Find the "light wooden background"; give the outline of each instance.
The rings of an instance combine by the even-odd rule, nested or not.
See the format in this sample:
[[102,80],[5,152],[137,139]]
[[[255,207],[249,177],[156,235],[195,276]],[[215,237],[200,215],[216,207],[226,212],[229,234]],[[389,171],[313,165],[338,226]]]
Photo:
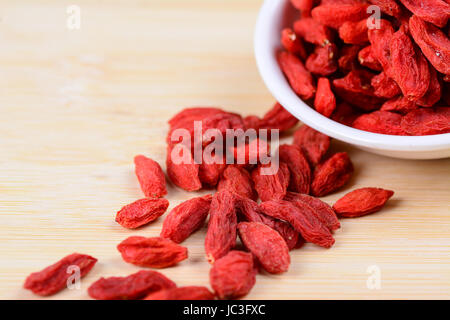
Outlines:
[[[65,1],[2,1],[0,7],[0,212],[0,298],[32,299],[37,297],[20,288],[26,276],[75,251],[98,257],[99,263],[83,281],[81,290],[65,290],[52,298],[65,299],[85,299],[87,286],[101,276],[127,275],[140,269],[122,261],[115,246],[129,235],[157,236],[163,219],[137,231],[126,230],[114,222],[115,211],[142,196],[133,172],[132,156],[143,153],[164,164],[166,120],[187,105],[218,105],[235,112],[263,114],[274,102],[258,75],[253,56],[252,35],[260,0]],[[333,149],[349,151],[356,167],[354,179],[343,191],[325,198],[331,204],[346,192],[357,187],[378,186],[395,190],[395,196],[383,212],[355,220],[342,220],[342,229],[336,232],[336,244],[330,251],[310,244],[292,253],[292,264],[288,273],[279,276],[259,275],[255,286],[247,299],[349,299],[450,298],[450,159],[434,161],[411,161],[391,159],[370,154],[334,141]],[[162,271],[180,285],[208,285],[209,266],[204,258],[203,242],[205,229],[185,241],[191,257],[177,266]],[[81,6],[81,30],[66,29],[66,8],[70,3]],[[381,289],[372,291],[366,284],[369,266],[377,266],[381,272]],[[169,198],[172,207],[194,195],[169,187]]]

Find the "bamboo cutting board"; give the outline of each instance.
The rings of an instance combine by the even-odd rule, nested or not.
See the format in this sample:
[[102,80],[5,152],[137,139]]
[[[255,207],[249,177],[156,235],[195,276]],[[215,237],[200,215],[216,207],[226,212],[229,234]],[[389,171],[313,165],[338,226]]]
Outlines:
[[[163,219],[136,231],[125,230],[114,222],[115,211],[142,196],[133,171],[132,156],[142,153],[164,164],[167,120],[183,107],[195,105],[220,106],[237,113],[262,115],[274,102],[259,77],[252,53],[252,35],[261,0],[208,0],[98,1],[76,0],[81,12],[81,29],[69,30],[66,26],[68,1],[13,1],[0,0],[0,106],[2,121],[0,128],[0,258],[0,298],[31,299],[37,297],[21,288],[26,276],[73,252],[91,254],[100,261],[81,283],[81,290],[65,290],[51,298],[66,299],[87,299],[86,288],[101,276],[122,276],[136,272],[139,268],[123,262],[115,247],[122,240],[131,235],[157,236]],[[309,244],[293,252],[291,269],[284,275],[258,275],[256,284],[247,299],[385,299],[450,298],[450,160],[414,161],[391,159],[367,153],[334,140],[332,149],[349,151],[356,168],[354,178],[343,190],[324,199],[331,204],[349,190],[366,186],[386,187],[397,193],[382,212],[355,220],[342,220],[342,228],[335,233],[336,245],[328,250]],[[204,258],[203,240],[206,232],[204,228],[185,241],[191,257],[178,266],[161,271],[180,285],[208,285],[209,266]],[[194,195],[169,186],[169,209]]]

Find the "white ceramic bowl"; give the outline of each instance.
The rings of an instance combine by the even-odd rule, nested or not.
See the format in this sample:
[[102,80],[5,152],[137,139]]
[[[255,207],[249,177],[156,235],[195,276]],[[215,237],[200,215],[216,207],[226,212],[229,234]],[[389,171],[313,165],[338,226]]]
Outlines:
[[274,97],[293,115],[309,126],[329,136],[351,144],[368,151],[379,154],[398,158],[417,159],[434,159],[450,157],[450,133],[438,135],[420,136],[397,136],[372,133],[345,126],[323,116],[305,103],[294,93],[281,71],[276,60],[276,52],[280,47],[280,33],[283,27],[289,26],[293,20],[291,15],[295,13],[288,0],[266,0],[260,11],[256,27],[254,43],[256,59],[259,71],[267,87]]

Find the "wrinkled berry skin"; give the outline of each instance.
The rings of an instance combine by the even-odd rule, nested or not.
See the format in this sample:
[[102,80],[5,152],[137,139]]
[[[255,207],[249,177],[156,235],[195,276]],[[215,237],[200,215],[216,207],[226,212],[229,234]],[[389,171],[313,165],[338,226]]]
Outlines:
[[336,202],[333,207],[334,211],[341,217],[352,218],[367,215],[379,211],[393,195],[394,191],[378,188],[359,188],[347,194]]

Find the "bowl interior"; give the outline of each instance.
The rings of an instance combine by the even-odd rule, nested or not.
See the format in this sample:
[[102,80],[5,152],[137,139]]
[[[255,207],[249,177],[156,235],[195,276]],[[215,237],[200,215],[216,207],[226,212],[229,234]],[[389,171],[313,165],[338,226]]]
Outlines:
[[254,47],[256,60],[259,71],[267,87],[274,97],[290,112],[304,123],[311,127],[332,137],[376,153],[400,158],[419,159],[430,159],[450,157],[450,133],[446,134],[423,136],[397,136],[380,134],[363,131],[343,125],[323,116],[300,99],[291,88],[279,67],[276,58],[276,53],[281,49],[280,38],[280,33],[283,28],[291,25],[298,15],[288,0],[266,0],[261,8],[256,26]]

